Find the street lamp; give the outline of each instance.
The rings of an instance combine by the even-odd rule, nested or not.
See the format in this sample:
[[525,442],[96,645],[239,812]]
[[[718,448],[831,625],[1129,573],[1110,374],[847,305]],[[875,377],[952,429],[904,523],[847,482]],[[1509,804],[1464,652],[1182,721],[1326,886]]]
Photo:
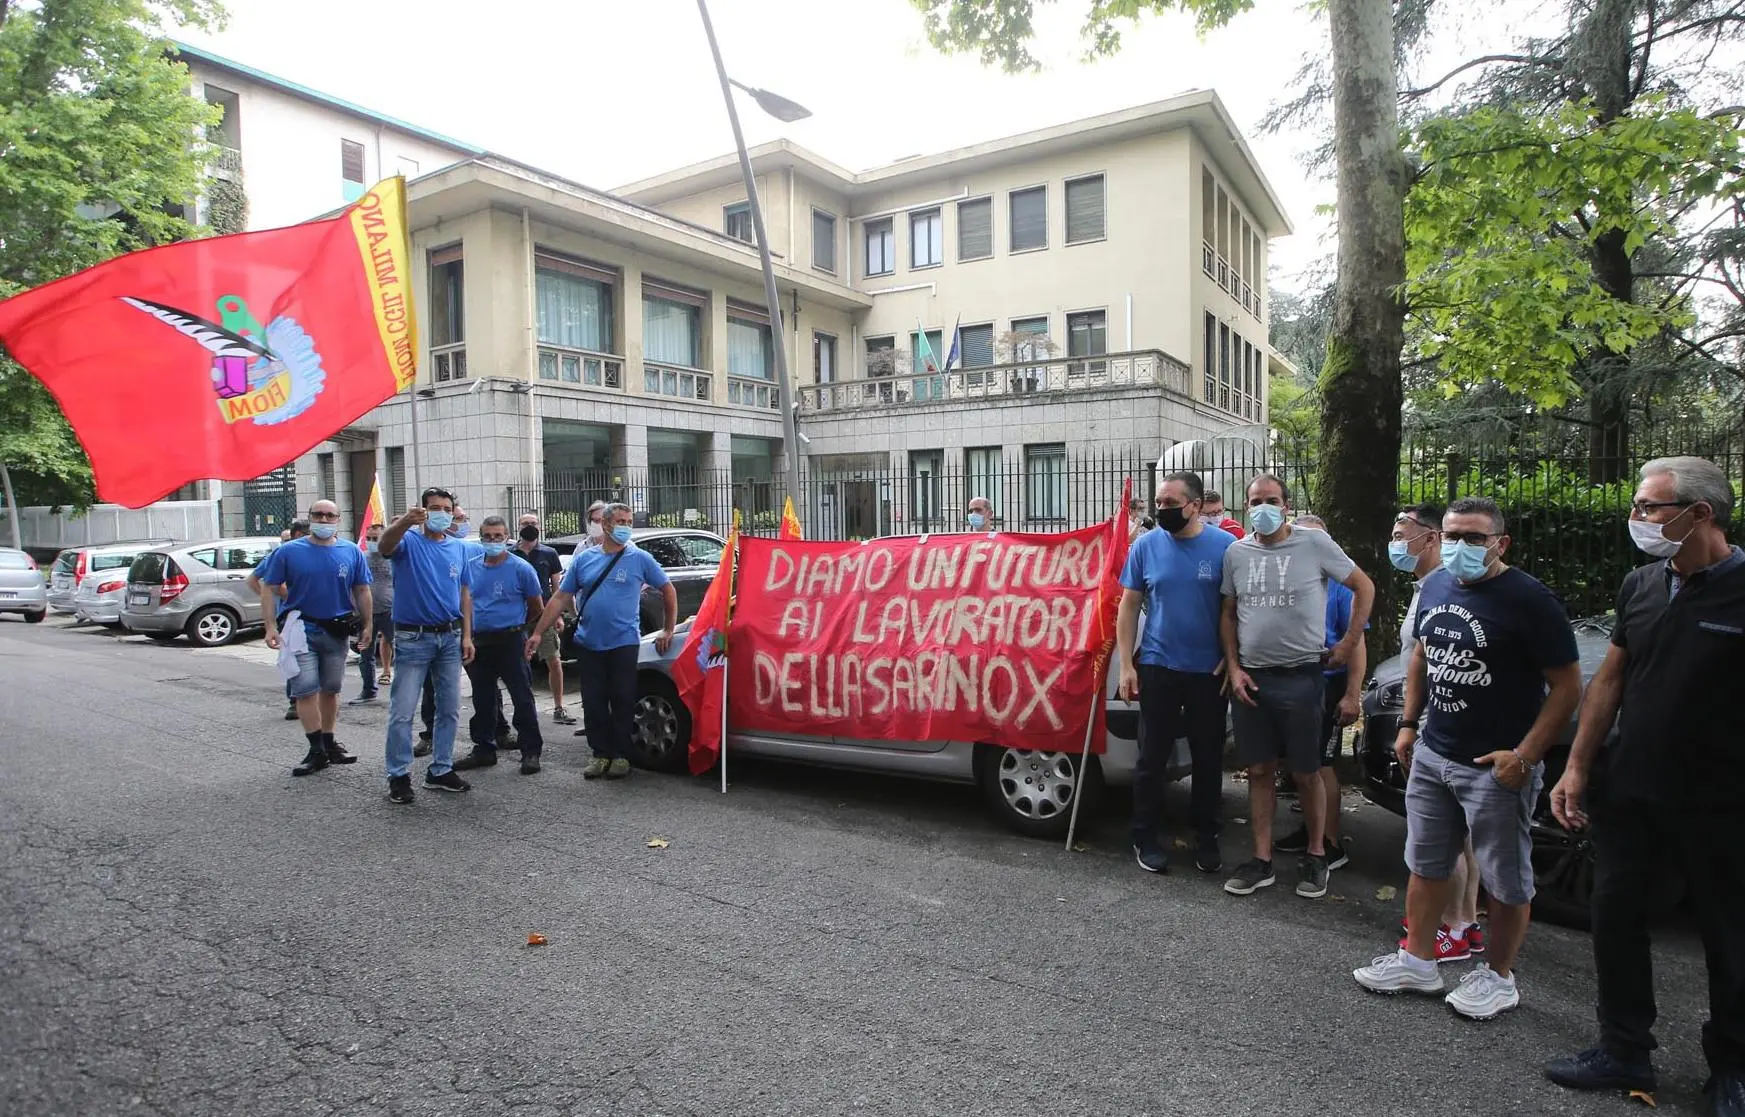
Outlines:
[[785,349],[785,334],[778,290],[766,234],[764,218],[749,157],[732,93],[734,86],[746,91],[765,112],[784,122],[793,122],[812,115],[803,106],[766,90],[757,89],[731,79],[727,74],[705,0],[696,1],[712,54],[733,134],[739,160],[764,280],[767,307],[770,318],[777,385],[780,398],[786,454],[786,487],[798,510],[804,503],[800,488],[799,454],[800,448],[796,422],[797,400],[793,394]]

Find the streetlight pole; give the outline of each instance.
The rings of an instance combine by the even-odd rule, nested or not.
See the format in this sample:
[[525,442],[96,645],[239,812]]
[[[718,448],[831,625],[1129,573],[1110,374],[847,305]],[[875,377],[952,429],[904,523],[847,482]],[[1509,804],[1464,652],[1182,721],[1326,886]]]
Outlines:
[[[780,396],[786,454],[785,486],[798,511],[805,503],[800,489],[799,446],[796,417],[797,400],[793,393],[785,348],[786,336],[778,291],[766,234],[764,217],[732,92],[733,81],[728,77],[705,0],[696,1],[712,54],[733,134],[752,220],[764,281],[767,306],[771,325],[777,386]],[[758,90],[749,90],[761,106],[784,119],[796,119],[809,114],[798,106]]]

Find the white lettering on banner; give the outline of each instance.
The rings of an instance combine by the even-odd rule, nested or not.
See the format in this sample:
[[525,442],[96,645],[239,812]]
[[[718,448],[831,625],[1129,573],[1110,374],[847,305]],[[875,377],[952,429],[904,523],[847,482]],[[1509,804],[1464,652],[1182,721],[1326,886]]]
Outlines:
[[[998,592],[1035,591],[1066,587],[1095,588],[1100,584],[1105,557],[1105,542],[1100,538],[1087,542],[1071,539],[1055,547],[984,539],[942,546],[911,546],[905,573],[905,586],[912,591],[968,590],[977,585]],[[893,548],[867,545],[848,555],[797,555],[780,548],[772,550],[763,588],[766,592],[785,591],[796,596],[828,597],[885,591],[897,562]]]
[[1043,675],[1028,659],[1015,665],[1007,656],[955,655],[939,651],[925,651],[911,659],[887,656],[868,658],[852,653],[811,656],[789,652],[779,658],[759,650],[754,658],[755,701],[761,706],[777,706],[786,714],[807,714],[816,719],[879,717],[894,713],[982,711],[998,726],[1061,730],[1067,723],[1053,701],[1054,690],[1068,667],[1063,662]]

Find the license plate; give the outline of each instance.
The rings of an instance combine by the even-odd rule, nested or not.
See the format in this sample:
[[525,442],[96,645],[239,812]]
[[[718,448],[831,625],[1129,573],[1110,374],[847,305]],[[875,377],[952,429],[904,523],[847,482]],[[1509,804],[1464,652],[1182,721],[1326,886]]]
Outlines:
[[18,596],[16,592],[10,591],[0,590],[0,599],[12,599]]
[[128,604],[138,606],[144,606],[149,604],[149,592],[136,592],[128,595]]

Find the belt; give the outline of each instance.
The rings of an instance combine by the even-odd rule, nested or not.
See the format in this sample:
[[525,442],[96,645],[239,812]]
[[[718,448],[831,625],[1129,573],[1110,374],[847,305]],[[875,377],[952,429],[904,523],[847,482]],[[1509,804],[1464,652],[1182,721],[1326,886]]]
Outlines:
[[436,624],[395,623],[396,630],[405,632],[439,634],[459,631],[460,621],[456,619]]
[[1323,670],[1323,665],[1319,660],[1299,664],[1289,665],[1254,667],[1245,666],[1244,670],[1252,674],[1260,673],[1265,674],[1281,674],[1299,672],[1305,672],[1310,669],[1319,672]]
[[519,627],[511,628],[477,631],[473,634],[475,641],[487,639],[504,639],[512,637],[519,638],[524,637],[524,630]]

